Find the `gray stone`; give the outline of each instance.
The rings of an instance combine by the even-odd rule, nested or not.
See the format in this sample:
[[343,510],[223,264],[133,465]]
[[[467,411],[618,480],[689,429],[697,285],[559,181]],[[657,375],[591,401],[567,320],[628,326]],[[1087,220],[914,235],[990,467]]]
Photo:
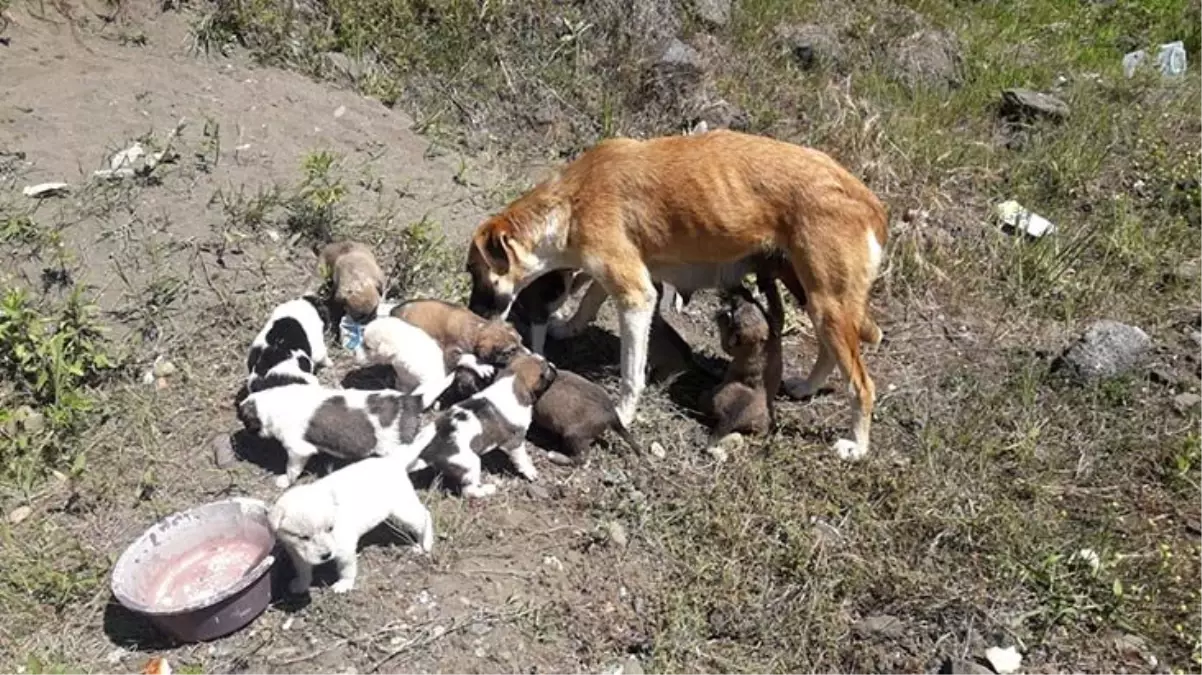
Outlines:
[[663,445],[658,441],[653,441],[649,446],[649,451],[651,455],[659,459],[662,459],[666,458],[666,451]]
[[727,25],[730,21],[732,8],[731,0],[691,0],[692,10],[696,17],[706,24],[713,27],[719,27]]
[[855,623],[852,627],[853,634],[862,639],[873,637],[880,637],[895,639],[902,637],[905,632],[905,626],[897,617],[890,615],[871,615]]
[[840,65],[844,60],[845,53],[835,28],[814,24],[804,24],[795,26],[783,26],[776,29],[777,36],[781,43],[786,46],[802,68],[807,69]]
[[236,457],[230,438],[228,434],[221,434],[214,437],[210,440],[210,446],[213,452],[213,460],[215,465],[219,468],[226,468],[234,464]]
[[622,671],[623,675],[644,675],[644,671],[637,657],[629,654],[622,663]]
[[371,68],[364,60],[355,59],[346,54],[339,52],[325,52],[320,55],[320,67],[323,74],[332,79],[346,79],[353,83],[365,76]]
[[667,42],[660,53],[656,64],[659,69],[670,71],[675,74],[698,78],[704,73],[704,64],[701,55],[692,47],[677,38],[674,38]]
[[526,487],[527,494],[533,499],[539,501],[544,501],[550,499],[551,496],[549,490],[545,487],[536,483],[528,483]]
[[1173,399],[1173,407],[1178,411],[1182,413],[1187,413],[1191,411],[1196,411],[1202,402],[1202,396],[1195,393],[1187,393],[1177,394]]
[[731,129],[737,131],[747,131],[750,127],[750,120],[748,115],[741,107],[720,98],[709,102],[702,106],[697,119],[693,120],[693,125],[704,123],[708,129]]
[[605,529],[610,541],[616,546],[620,548],[625,548],[628,544],[628,538],[625,527],[621,523],[614,521],[610,521],[605,524]]
[[1151,341],[1148,335],[1140,328],[1109,320],[1102,320],[1090,325],[1077,342],[1067,349],[1060,359],[1078,379],[1088,381],[1112,377],[1130,370],[1141,362],[1151,347]]
[[1069,107],[1065,102],[1051,95],[1020,88],[1013,88],[1002,91],[1001,113],[1003,117],[1020,120],[1028,120],[1038,118],[1043,118],[1058,121],[1062,120],[1069,115]]
[[967,659],[949,658],[943,664],[940,669],[940,673],[947,675],[994,675],[994,673],[990,668]]
[[962,48],[958,39],[951,33],[934,30],[920,30],[900,40],[889,52],[894,78],[913,89],[921,87],[959,87],[963,81],[963,65]]

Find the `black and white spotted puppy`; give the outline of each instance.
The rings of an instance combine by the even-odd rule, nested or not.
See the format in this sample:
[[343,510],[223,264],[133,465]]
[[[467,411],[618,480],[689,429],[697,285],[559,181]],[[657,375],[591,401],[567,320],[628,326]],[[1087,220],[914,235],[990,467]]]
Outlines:
[[326,308],[320,300],[309,295],[280,304],[274,309],[269,319],[252,342],[247,359],[247,390],[251,393],[289,384],[319,384],[315,374],[318,368],[330,365],[324,338]]
[[419,458],[409,469],[415,471],[430,466],[458,482],[464,496],[482,498],[494,493],[497,486],[481,484],[481,456],[495,449],[503,449],[521,476],[529,480],[536,480],[537,472],[526,449],[525,437],[532,418],[532,406],[554,381],[557,375],[555,367],[543,357],[531,353],[516,356],[487,388],[441,413],[434,421],[434,438],[420,453]]
[[298,479],[310,457],[322,452],[338,458],[356,460],[375,455],[388,456],[398,453],[410,453],[413,461],[422,447],[413,445],[418,434],[420,415],[450,383],[454,373],[432,386],[433,394],[418,389],[409,394],[388,390],[334,389],[310,384],[294,384],[263,390],[249,395],[238,407],[238,416],[247,429],[258,432],[260,438],[274,438],[282,444],[287,454],[286,473],[276,478],[277,487],[286,488]]

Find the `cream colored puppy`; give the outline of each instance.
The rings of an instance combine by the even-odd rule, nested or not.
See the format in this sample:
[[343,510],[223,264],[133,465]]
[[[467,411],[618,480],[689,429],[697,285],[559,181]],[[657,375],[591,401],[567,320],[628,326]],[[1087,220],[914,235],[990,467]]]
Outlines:
[[[344,593],[353,589],[357,576],[357,547],[359,539],[382,522],[389,520],[413,533],[416,539],[413,550],[419,553],[429,553],[433,547],[434,529],[430,513],[418,498],[408,475],[408,466],[414,456],[398,454],[386,457],[371,457],[349,465],[313,483],[293,487],[280,496],[269,512],[269,524],[290,555],[297,574],[289,586],[290,591],[298,594],[306,592],[311,584],[313,566],[332,561],[338,566],[339,578],[331,587],[335,593]],[[428,425],[419,435],[419,449],[433,437],[434,426]]]

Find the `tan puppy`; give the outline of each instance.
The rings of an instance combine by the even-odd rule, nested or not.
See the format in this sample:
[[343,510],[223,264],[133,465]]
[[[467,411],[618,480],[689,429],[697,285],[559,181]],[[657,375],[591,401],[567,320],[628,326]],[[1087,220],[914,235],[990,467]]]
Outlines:
[[515,356],[522,347],[521,336],[514,327],[501,320],[486,320],[462,306],[434,299],[419,299],[406,302],[392,309],[391,315],[419,328],[435,340],[444,351],[445,368],[452,369],[458,365],[462,355],[474,355],[479,362],[492,365],[502,366]]
[[333,288],[332,299],[335,306],[351,316],[356,322],[364,323],[373,318],[384,292],[385,277],[370,248],[358,242],[344,241],[327,244],[319,253],[321,273],[331,279]]
[[763,137],[723,130],[692,136],[669,136],[647,140],[611,139],[599,143],[478,227],[469,250],[468,268],[473,281],[470,309],[487,316],[506,316],[517,294],[537,277],[556,269],[583,269],[595,282],[580,304],[583,312],[590,295],[612,296],[617,301],[622,345],[619,418],[629,426],[645,384],[648,336],[655,302],[654,280],[664,280],[681,289],[723,284],[725,266],[758,253],[781,252],[790,263],[804,291],[807,309],[819,338],[819,355],[802,391],[815,392],[838,365],[850,382],[859,402],[852,423],[854,440],[839,439],[833,450],[850,460],[867,454],[875,390],[860,354],[860,341],[878,342],[881,333],[867,315],[868,294],[882,259],[887,236],[887,214],[880,200],[858,179],[823,152]]
[[780,386],[782,373],[781,330],[783,323],[783,308],[779,293],[771,280],[761,277],[759,286],[767,296],[769,308],[766,312],[748,291],[741,288],[729,294],[724,307],[717,315],[721,346],[724,352],[732,358],[722,382],[713,391],[708,408],[717,420],[711,439],[711,447],[720,446],[729,433],[763,434],[769,432],[775,420],[774,400]]

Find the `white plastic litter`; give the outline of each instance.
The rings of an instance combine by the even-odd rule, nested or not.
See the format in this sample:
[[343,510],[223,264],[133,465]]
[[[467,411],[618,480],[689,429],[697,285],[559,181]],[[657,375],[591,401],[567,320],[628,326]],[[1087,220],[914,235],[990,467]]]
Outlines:
[[139,142],[136,142],[129,147],[114,154],[110,161],[110,169],[116,171],[124,167],[133,168],[135,162],[145,154],[145,150]]
[[59,195],[68,191],[70,187],[68,183],[60,182],[47,182],[30,186],[26,186],[22,191],[25,196],[33,198],[42,198]]
[[996,210],[997,217],[1003,224],[1025,233],[1034,238],[1039,238],[1056,230],[1055,225],[1041,216],[1030,211],[1014,200],[1010,200],[997,205]]
[[985,656],[998,675],[1007,675],[1017,672],[1021,666],[1022,660],[1022,656],[1013,646],[1005,648],[993,647],[986,649]]
[[[1156,67],[1163,76],[1173,78],[1182,76],[1186,72],[1187,66],[1187,54],[1182,40],[1160,45],[1156,58]],[[1141,49],[1125,54],[1122,60],[1124,75],[1130,79],[1148,59],[1150,54],[1145,50]]]

